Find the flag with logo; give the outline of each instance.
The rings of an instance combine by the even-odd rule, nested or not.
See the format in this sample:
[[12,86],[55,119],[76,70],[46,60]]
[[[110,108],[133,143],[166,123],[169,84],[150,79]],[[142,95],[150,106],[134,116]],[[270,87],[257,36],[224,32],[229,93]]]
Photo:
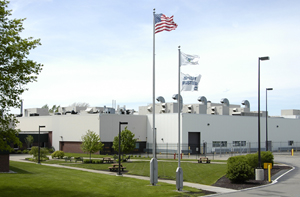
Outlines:
[[188,74],[185,74],[181,72],[180,75],[181,81],[180,79],[181,83],[181,91],[198,91],[198,87],[201,77],[201,75],[200,74],[195,76],[192,76]]
[[181,66],[188,65],[199,65],[198,62],[200,58],[198,55],[189,55],[182,52],[180,52],[181,54],[180,61],[181,59]]

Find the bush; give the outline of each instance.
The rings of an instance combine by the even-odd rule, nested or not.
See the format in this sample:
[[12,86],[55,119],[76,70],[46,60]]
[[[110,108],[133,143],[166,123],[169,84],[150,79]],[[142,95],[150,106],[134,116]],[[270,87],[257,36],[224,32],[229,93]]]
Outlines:
[[24,154],[28,154],[29,152],[29,150],[23,150],[22,153]]
[[52,146],[51,148],[48,148],[49,153],[53,153],[55,150],[56,149]]
[[[263,168],[264,163],[272,163],[272,167],[274,163],[274,157],[272,153],[273,152],[268,151],[264,151],[262,152],[261,153],[261,167]],[[250,154],[246,155],[247,161],[250,166],[254,169],[258,167],[258,153],[254,153],[256,154]]]
[[56,151],[51,154],[52,158],[56,158],[61,159],[64,157],[64,152],[62,151]]
[[118,157],[115,153],[113,157],[114,159],[115,161]]
[[86,163],[92,163],[92,160],[88,159],[84,159],[83,162]]
[[95,164],[99,164],[103,163],[103,160],[96,159],[94,160],[84,159],[83,163],[90,163]]
[[227,170],[226,175],[228,179],[232,182],[241,183],[246,181],[254,177],[254,172],[250,165],[248,163],[246,156],[237,156],[233,157],[230,157],[227,162]]
[[272,167],[274,163],[274,157],[272,153],[273,152],[268,151],[264,151],[262,152],[261,153],[261,159],[262,165],[265,163],[272,163]]
[[[39,147],[35,146],[34,147],[33,146],[29,152],[29,154],[33,155],[33,158],[36,159],[38,158],[38,148]],[[48,154],[48,150],[45,148],[40,148],[40,158],[41,160],[47,158],[46,154]]]
[[22,150],[17,150],[17,153],[20,154],[22,153]]

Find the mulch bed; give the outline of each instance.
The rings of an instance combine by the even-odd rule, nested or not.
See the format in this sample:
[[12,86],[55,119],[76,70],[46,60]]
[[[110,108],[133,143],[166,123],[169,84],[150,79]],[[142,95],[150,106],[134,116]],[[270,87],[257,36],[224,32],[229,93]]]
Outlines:
[[[264,173],[264,177],[265,181],[262,181],[250,180],[244,183],[231,183],[231,181],[225,176],[221,177],[215,184],[211,185],[214,186],[226,188],[238,190],[264,185],[269,184],[268,179],[268,172],[265,168]],[[275,175],[276,174],[282,170],[288,169],[292,169],[291,168],[290,166],[282,166],[274,165],[271,171],[271,176]]]

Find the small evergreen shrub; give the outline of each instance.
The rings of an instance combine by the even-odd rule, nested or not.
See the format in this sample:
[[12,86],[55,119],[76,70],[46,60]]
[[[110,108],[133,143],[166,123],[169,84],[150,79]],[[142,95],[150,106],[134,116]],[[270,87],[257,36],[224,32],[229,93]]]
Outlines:
[[22,150],[17,150],[17,154],[21,154],[22,152]]
[[226,177],[232,182],[238,183],[242,183],[253,178],[254,176],[254,172],[250,165],[248,163],[246,156],[237,156],[233,157],[230,157],[227,162],[227,168]]

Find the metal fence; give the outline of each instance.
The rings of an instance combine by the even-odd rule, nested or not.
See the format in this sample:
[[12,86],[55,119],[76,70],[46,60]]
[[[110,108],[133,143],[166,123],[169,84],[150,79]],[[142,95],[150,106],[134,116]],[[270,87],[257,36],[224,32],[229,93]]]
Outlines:
[[[197,157],[209,155],[210,156],[220,156],[224,154],[233,156],[234,155],[253,153],[258,151],[258,142],[245,142],[239,143],[235,142],[231,143],[224,142],[222,143],[213,143],[191,144],[181,144],[180,148],[181,150],[181,154],[185,156],[195,156]],[[290,142],[273,142],[269,141],[268,144],[268,150],[272,152],[291,152],[292,148],[295,152],[300,151],[300,142],[288,141]],[[156,153],[159,157],[166,158],[170,158],[177,157],[178,144],[170,143],[157,143],[156,146]],[[146,147],[143,151],[143,155],[144,154],[151,157],[153,148],[153,144],[147,142]],[[262,151],[266,151],[266,143],[262,142],[260,146]]]

